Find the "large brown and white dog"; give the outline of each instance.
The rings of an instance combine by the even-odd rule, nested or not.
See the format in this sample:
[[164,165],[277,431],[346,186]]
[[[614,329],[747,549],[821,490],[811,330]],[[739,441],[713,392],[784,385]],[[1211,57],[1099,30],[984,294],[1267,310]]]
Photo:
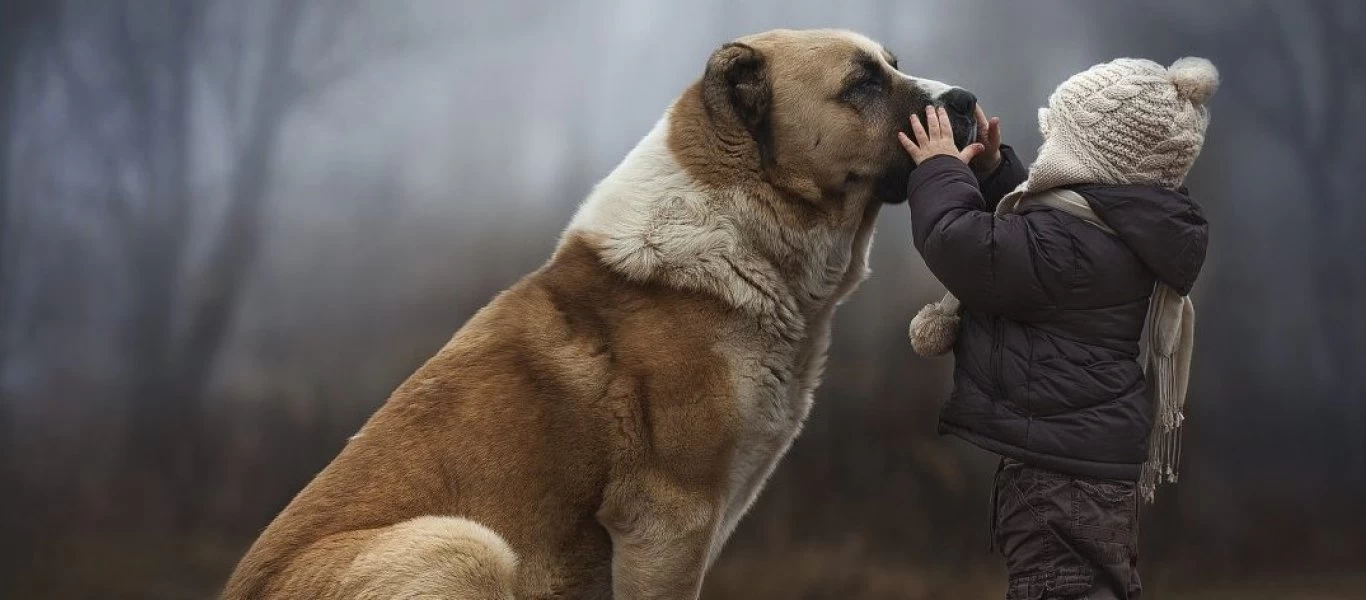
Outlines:
[[722,46],[709,59],[704,76],[678,98],[655,127],[593,191],[570,224],[550,261],[493,300],[397,390],[333,461],[273,521],[240,562],[225,589],[224,598],[695,598],[708,568],[803,424],[825,360],[833,310],[867,275],[866,259],[880,202],[900,200],[911,165],[895,139],[910,114],[932,103],[954,103],[959,121],[971,114],[971,95],[937,82],[910,78],[878,43],[848,31],[782,31],[753,35]]

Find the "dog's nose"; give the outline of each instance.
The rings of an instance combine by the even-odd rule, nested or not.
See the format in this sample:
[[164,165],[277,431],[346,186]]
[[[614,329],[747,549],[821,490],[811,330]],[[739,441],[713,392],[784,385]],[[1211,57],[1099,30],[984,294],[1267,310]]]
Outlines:
[[977,101],[975,95],[968,91],[960,88],[954,88],[944,93],[941,98],[942,103],[949,111],[962,116],[971,116],[974,112]]

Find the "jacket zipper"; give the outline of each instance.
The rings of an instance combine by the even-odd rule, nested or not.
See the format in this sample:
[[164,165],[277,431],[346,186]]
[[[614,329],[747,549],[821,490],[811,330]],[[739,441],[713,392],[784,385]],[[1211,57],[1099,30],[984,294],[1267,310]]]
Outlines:
[[1003,402],[1008,402],[1004,386],[1002,373],[1003,353],[1001,318],[998,316],[993,318],[993,339],[992,372],[993,381]]

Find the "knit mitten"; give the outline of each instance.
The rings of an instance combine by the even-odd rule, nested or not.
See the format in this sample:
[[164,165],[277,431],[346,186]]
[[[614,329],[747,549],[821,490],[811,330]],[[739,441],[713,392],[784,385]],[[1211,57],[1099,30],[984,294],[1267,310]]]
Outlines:
[[952,350],[956,342],[957,333],[960,322],[960,302],[951,294],[947,294],[940,302],[928,304],[917,313],[909,326],[909,336],[914,350],[919,354],[926,357],[940,356]]

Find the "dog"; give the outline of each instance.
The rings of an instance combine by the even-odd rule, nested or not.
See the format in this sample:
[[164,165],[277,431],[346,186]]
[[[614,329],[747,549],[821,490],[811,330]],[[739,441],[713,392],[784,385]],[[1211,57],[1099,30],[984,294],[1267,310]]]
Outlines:
[[711,53],[704,74],[675,100],[662,119],[591,193],[570,222],[550,260],[478,311],[439,352],[403,383],[335,458],[272,522],[241,560],[221,596],[227,599],[300,598],[697,598],[706,571],[803,425],[824,366],[834,310],[865,278],[875,219],[882,204],[903,201],[911,164],[895,137],[927,104],[948,105],[958,124],[960,146],[972,137],[972,94],[941,83],[904,75],[892,54],[867,37],[839,30],[777,30],[741,38]]

